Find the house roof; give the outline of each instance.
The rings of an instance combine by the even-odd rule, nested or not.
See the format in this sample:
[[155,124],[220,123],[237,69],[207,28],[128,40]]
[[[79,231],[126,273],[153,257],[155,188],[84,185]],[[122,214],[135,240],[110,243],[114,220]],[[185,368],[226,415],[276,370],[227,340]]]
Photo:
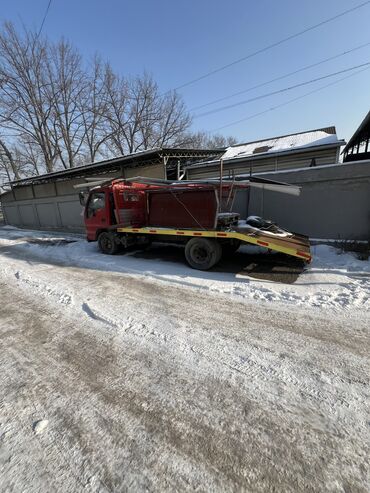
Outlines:
[[206,158],[216,157],[224,152],[224,149],[202,149],[170,148],[158,148],[152,149],[97,162],[65,170],[57,171],[13,181],[7,183],[13,186],[20,186],[34,184],[46,183],[52,181],[63,180],[107,172],[114,171],[119,171],[125,168],[144,166],[161,163],[164,157],[182,159],[195,159],[200,160]]
[[221,156],[225,163],[232,163],[239,160],[246,161],[260,159],[274,156],[280,154],[289,154],[297,152],[311,151],[313,149],[328,148],[339,147],[345,145],[345,141],[337,138],[335,126],[329,127],[291,134],[236,145],[228,147],[222,155],[202,162],[197,162],[193,164],[189,164],[186,168],[197,168],[213,166],[219,163]]
[[369,111],[355,132],[345,147],[342,152],[344,153],[349,149],[355,145],[361,142],[364,138],[368,138],[370,133],[370,111]]
[[253,157],[287,151],[311,148],[321,146],[341,146],[346,143],[342,140],[338,140],[335,127],[333,126],[303,132],[275,137],[236,145],[229,147],[223,155],[223,159],[229,159]]

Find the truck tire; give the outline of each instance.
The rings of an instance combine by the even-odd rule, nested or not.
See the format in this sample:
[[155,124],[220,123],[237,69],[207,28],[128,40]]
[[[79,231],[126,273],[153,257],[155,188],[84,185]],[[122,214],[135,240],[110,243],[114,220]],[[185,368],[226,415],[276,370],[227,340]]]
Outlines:
[[102,253],[112,255],[116,254],[119,250],[120,246],[116,240],[116,237],[114,233],[108,232],[103,232],[99,234],[98,241],[99,248]]
[[217,241],[205,238],[191,238],[187,243],[185,247],[185,256],[188,263],[192,268],[200,270],[207,270],[209,269],[219,262],[222,254],[222,247]]

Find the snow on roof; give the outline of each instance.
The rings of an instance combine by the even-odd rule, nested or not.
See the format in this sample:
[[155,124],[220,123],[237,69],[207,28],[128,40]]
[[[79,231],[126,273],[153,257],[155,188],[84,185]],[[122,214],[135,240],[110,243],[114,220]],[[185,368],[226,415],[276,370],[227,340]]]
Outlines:
[[292,150],[303,148],[332,144],[342,145],[345,143],[337,138],[335,127],[328,127],[330,128],[320,129],[282,136],[228,147],[222,157],[225,159],[237,158]]

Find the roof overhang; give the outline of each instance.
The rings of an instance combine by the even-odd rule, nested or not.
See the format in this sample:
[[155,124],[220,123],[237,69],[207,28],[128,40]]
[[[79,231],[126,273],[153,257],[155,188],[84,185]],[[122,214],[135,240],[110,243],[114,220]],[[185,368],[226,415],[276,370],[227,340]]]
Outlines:
[[349,149],[362,141],[365,135],[365,134],[369,135],[370,131],[370,111],[369,111],[353,135],[350,139],[345,147],[342,152],[343,153],[344,153]]
[[162,163],[164,157],[183,159],[200,159],[214,157],[222,154],[225,149],[200,149],[174,148],[158,148],[126,155],[111,159],[97,162],[65,170],[57,171],[41,175],[21,179],[5,183],[13,187],[44,183],[82,177],[86,175],[111,172],[128,168],[153,165]]
[[[310,152],[318,150],[335,148],[339,148],[346,144],[345,140],[338,140],[337,142],[315,146],[295,147],[297,148],[284,150],[273,152],[268,152],[257,154],[228,158],[223,160],[224,165],[247,161],[254,161],[284,155],[298,154]],[[216,165],[220,162],[220,158],[216,160],[208,161],[204,163],[195,164],[191,164],[185,168],[187,169],[193,169],[205,167],[210,167]]]

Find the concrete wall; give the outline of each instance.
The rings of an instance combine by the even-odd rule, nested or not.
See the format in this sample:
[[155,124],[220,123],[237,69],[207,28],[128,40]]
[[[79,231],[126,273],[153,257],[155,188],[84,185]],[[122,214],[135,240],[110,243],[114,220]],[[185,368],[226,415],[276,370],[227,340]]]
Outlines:
[[85,182],[85,179],[75,179],[73,180],[56,182],[37,185],[28,185],[23,187],[15,188],[14,190],[1,195],[2,206],[5,222],[15,226],[33,229],[49,229],[62,230],[76,232],[84,232],[84,224],[82,214],[83,209],[79,202],[78,191],[74,190],[74,185]]
[[[248,192],[238,192],[233,209],[241,214],[244,218],[249,214],[260,215],[278,222],[283,227],[308,235],[312,238],[370,240],[370,161],[365,161],[271,173],[263,173],[258,176],[302,186],[301,197],[296,197],[274,192],[251,189],[248,211]],[[15,226],[38,229],[53,229],[80,232],[84,231],[82,212],[77,193],[72,185],[85,181],[81,179],[42,185],[22,187],[1,196],[3,211],[6,222]]]
[[277,222],[288,229],[308,235],[312,238],[337,239],[370,240],[370,161],[349,163],[297,170],[286,172],[264,173],[257,176],[302,186],[301,196],[296,197],[275,192],[252,189],[249,204],[249,212],[246,206],[248,202],[247,193],[241,193],[234,206],[243,217],[247,214],[259,215]]
[[33,229],[51,229],[78,232],[84,232],[84,226],[82,214],[82,208],[76,195],[66,195],[62,197],[52,197],[15,201],[8,201],[9,192],[1,197],[5,223],[19,227],[23,227]]
[[[51,229],[76,232],[85,232],[82,213],[83,209],[79,201],[78,192],[73,186],[87,181],[82,178],[74,179],[43,184],[23,186],[1,195],[1,201],[5,222],[14,226],[35,229]],[[125,169],[126,178],[130,178],[138,175],[159,178],[164,178],[164,164]],[[117,177],[120,173],[112,172],[97,176],[97,179],[112,178]]]

